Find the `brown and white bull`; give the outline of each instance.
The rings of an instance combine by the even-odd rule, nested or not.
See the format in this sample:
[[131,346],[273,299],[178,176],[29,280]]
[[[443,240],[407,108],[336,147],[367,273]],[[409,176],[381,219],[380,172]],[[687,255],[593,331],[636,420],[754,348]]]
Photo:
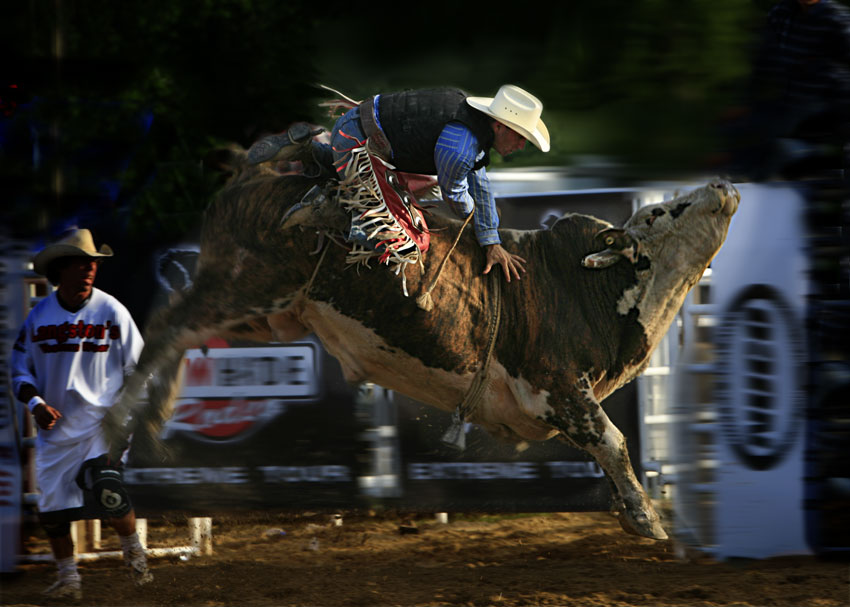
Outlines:
[[148,323],[145,348],[135,374],[129,379],[123,399],[107,419],[106,428],[114,437],[122,432],[117,423],[148,389],[150,403],[137,412],[137,419],[154,431],[171,413],[183,352],[215,335],[290,342],[313,332],[340,363],[349,383],[373,382],[444,410],[455,411],[487,359],[489,363],[480,402],[468,419],[497,436],[515,442],[562,437],[591,454],[612,480],[619,498],[620,521],[625,530],[656,539],[667,538],[659,518],[634,474],[623,437],[599,404],[614,391],[636,377],[644,367],[684,300],[722,244],[741,197],[732,184],[719,180],[668,202],[642,207],[620,229],[588,215],[566,214],[547,230],[500,230],[504,247],[528,260],[524,279],[501,284],[501,316],[490,359],[486,357],[493,311],[489,276],[481,275],[485,257],[471,230],[462,235],[432,292],[434,308],[427,312],[416,305],[462,225],[459,221],[439,216],[431,217],[431,249],[424,257],[424,273],[408,271],[406,297],[396,276],[382,266],[358,271],[345,266],[345,249],[330,243],[324,256],[309,253],[317,247],[316,231],[299,226],[279,228],[288,209],[317,181],[252,169],[233,178],[206,210],[196,278],[191,288]]

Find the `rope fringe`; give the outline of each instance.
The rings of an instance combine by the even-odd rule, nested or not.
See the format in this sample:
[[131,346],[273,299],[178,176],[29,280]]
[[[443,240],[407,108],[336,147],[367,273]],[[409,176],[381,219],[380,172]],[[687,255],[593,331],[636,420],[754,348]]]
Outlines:
[[[347,265],[370,268],[370,262],[376,258],[379,264],[387,265],[397,276],[401,275],[404,295],[409,296],[406,273],[409,266],[418,266],[422,275],[425,271],[421,250],[417,244],[405,231],[387,205],[380,188],[380,184],[373,168],[368,141],[350,151],[350,157],[346,165],[340,169],[344,176],[337,186],[336,199],[351,216],[359,221],[357,228],[362,229],[369,243],[379,242],[374,246],[353,242],[346,258]],[[450,256],[454,251],[474,212],[474,208],[466,218],[451,247],[441,261],[435,275],[424,292],[415,301],[422,310],[431,311],[434,306],[432,293]]]
[[345,178],[338,184],[337,195],[338,201],[352,216],[360,219],[369,218],[366,222],[360,224],[360,228],[368,229],[367,239],[380,241],[376,248],[366,247],[359,243],[353,243],[350,251],[346,258],[346,263],[355,265],[368,267],[371,260],[377,256],[379,264],[387,265],[397,276],[401,275],[404,294],[408,296],[406,273],[407,267],[417,265],[424,271],[421,252],[417,244],[409,237],[388,207],[381,192],[378,180],[372,168],[368,147],[365,145],[351,150],[351,157],[345,169]]

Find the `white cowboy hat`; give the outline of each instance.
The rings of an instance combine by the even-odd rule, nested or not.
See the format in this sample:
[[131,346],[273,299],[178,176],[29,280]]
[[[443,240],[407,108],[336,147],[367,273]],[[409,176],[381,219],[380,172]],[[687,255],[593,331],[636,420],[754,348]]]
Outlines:
[[476,97],[466,97],[467,103],[474,108],[490,116],[514,130],[530,141],[543,152],[548,152],[550,148],[550,139],[548,130],[540,118],[543,106],[541,101],[526,91],[514,85],[502,85],[494,98]]
[[104,243],[99,250],[95,249],[94,243],[91,233],[88,229],[76,229],[70,234],[57,242],[47,246],[34,257],[33,262],[34,270],[37,274],[46,275],[48,263],[62,257],[76,257],[81,256],[97,258],[106,257],[111,257],[113,253],[112,249]]

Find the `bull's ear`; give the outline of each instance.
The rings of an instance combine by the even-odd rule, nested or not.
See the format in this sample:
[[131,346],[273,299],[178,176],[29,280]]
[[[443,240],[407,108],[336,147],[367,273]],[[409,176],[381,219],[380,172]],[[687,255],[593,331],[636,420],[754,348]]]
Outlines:
[[624,229],[611,227],[601,231],[596,235],[596,239],[607,247],[602,251],[585,256],[582,261],[582,266],[592,269],[601,269],[609,267],[625,256],[632,264],[636,262],[639,245],[636,239]]

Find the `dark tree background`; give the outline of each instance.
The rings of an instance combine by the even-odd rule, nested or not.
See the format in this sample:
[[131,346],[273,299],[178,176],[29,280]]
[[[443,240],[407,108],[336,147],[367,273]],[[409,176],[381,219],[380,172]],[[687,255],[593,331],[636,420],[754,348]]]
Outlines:
[[571,167],[586,154],[600,155],[618,162],[617,180],[655,179],[704,171],[722,148],[719,126],[725,113],[734,108],[750,67],[750,44],[770,2],[731,0],[624,0],[564,1],[545,9],[529,5],[508,11],[473,3],[435,1],[426,5],[258,0],[208,0],[153,2],[90,0],[33,0],[4,5],[0,83],[0,170],[3,180],[3,223],[19,236],[52,238],[70,223],[91,226],[104,239],[148,247],[185,238],[198,228],[199,214],[222,181],[206,161],[212,150],[232,142],[246,147],[264,133],[283,130],[294,120],[309,119],[329,127],[333,122],[316,104],[327,96],[314,85],[324,83],[358,99],[375,92],[431,85],[456,85],[475,95],[493,95],[501,83],[519,84],[542,98],[552,139],[551,154],[528,150],[499,164]]

